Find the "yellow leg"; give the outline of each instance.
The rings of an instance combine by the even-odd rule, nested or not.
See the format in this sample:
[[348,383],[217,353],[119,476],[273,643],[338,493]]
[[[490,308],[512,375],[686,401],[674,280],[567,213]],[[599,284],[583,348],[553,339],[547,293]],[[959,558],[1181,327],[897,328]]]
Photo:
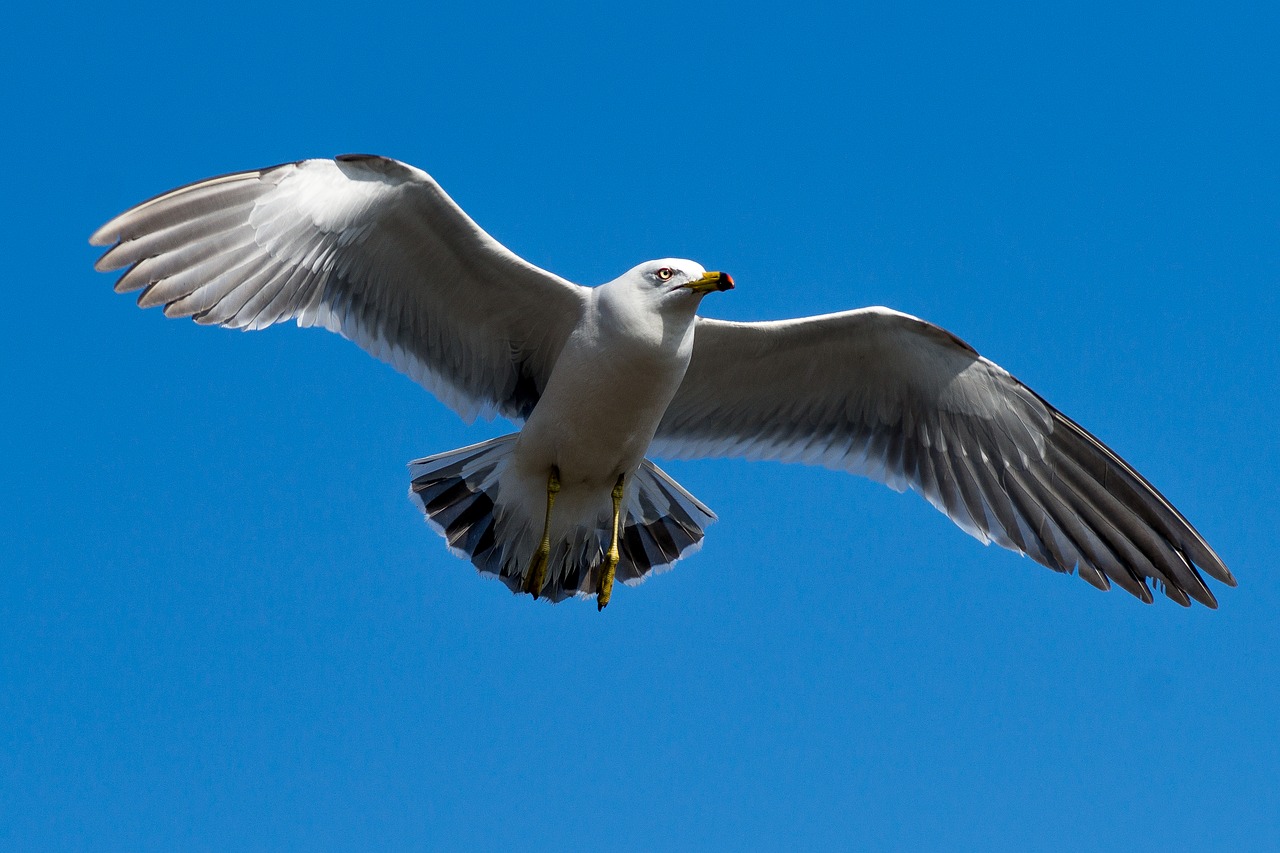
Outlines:
[[602,610],[609,604],[617,566],[620,558],[618,544],[620,528],[620,512],[624,491],[624,476],[621,474],[612,492],[612,528],[610,545],[604,560],[597,593],[597,600],[598,610]]
[[550,535],[552,511],[556,497],[561,487],[558,467],[552,466],[548,477],[547,490],[547,505],[542,540],[525,573],[523,591],[532,595],[535,600],[539,597],[546,580],[550,550]]

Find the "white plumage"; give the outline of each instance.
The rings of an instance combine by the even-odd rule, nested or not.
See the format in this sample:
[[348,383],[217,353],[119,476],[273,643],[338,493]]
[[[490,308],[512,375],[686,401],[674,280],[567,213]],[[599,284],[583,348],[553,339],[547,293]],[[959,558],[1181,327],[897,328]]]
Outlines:
[[1196,566],[1227,585],[1236,583],[1223,563],[1191,525],[1141,476],[1100,442],[1007,373],[954,336],[922,320],[880,307],[770,323],[732,323],[695,317],[702,296],[733,281],[685,259],[652,260],[597,288],[583,288],[526,263],[479,229],[427,174],[392,159],[356,155],[289,164],[202,181],[143,203],[108,222],[90,238],[109,247],[96,268],[124,271],[116,290],[142,289],[138,304],[205,323],[255,330],[287,319],[336,331],[408,374],[465,418],[501,415],[523,425],[517,434],[412,463],[413,493],[454,551],[517,591],[528,591],[527,574],[545,522],[549,470],[558,472],[562,486],[550,524],[552,544],[544,597],[597,594],[612,523],[611,491],[620,476],[625,484],[617,577],[632,584],[695,550],[714,514],[644,458],[648,454],[679,458],[730,456],[804,462],[864,474],[898,489],[914,488],[973,536],[1023,553],[1056,571],[1075,571],[1100,589],[1115,583],[1149,602],[1148,578],[1176,602],[1217,605]]

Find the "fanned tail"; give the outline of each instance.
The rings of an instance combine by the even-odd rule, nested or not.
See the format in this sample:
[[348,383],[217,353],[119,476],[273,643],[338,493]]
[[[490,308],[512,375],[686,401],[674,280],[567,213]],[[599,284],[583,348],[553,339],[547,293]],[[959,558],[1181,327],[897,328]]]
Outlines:
[[[481,574],[499,578],[512,591],[520,594],[543,521],[543,506],[503,500],[501,484],[517,435],[510,435],[411,462],[411,493],[434,529],[444,537],[451,552],[472,562]],[[624,504],[616,579],[632,587],[699,549],[707,527],[717,516],[649,460],[645,460],[628,482]],[[569,537],[553,544],[542,596],[555,603],[571,596],[595,596],[609,537],[610,510],[607,497],[599,508],[574,527]]]
[[503,549],[498,539],[495,503],[497,484],[506,460],[514,446],[515,435],[510,435],[413,461],[409,464],[412,480],[410,494],[423,511],[429,524],[444,537],[451,553],[472,561],[483,574],[499,574],[494,564],[500,567]]
[[706,527],[718,519],[715,513],[654,464],[646,458],[633,477],[634,485],[628,496],[625,524],[619,547],[621,558],[617,571],[617,579],[631,586],[637,585],[650,575],[669,569],[679,560],[696,552],[701,546]]

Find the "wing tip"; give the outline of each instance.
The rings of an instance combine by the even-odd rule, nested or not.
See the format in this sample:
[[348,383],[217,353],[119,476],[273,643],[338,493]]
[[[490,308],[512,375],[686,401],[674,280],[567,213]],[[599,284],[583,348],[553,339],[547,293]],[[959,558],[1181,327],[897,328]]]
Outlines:
[[[115,217],[102,225],[89,236],[88,240],[89,246],[102,247],[109,247],[119,242],[119,228],[115,227],[119,217]],[[95,270],[100,272],[109,271],[110,268],[105,269],[98,266],[106,256],[105,254],[95,265]]]
[[1104,583],[1094,582],[1087,573],[1081,571],[1078,566],[1075,573],[1099,590],[1108,591],[1113,580],[1123,589],[1144,604],[1153,605],[1155,600],[1150,583],[1154,583],[1161,592],[1170,600],[1185,608],[1191,608],[1193,601],[1211,610],[1218,610],[1219,602],[1207,586],[1202,583],[1196,587],[1184,586],[1157,579],[1141,577],[1133,578],[1128,584],[1122,580],[1110,577],[1102,572],[1098,573]]
[[[122,268],[125,264],[117,264],[114,259],[110,257],[111,253],[109,250],[94,262],[93,266],[94,272],[105,273],[112,272]],[[110,245],[108,244],[90,244],[93,245]]]
[[300,161],[293,161],[257,169],[237,171],[202,179],[179,186],[149,198],[136,204],[109,220],[90,235],[88,243],[92,246],[109,246],[121,242],[122,237],[121,233],[125,220],[157,204],[182,195],[194,190],[200,190],[221,184],[259,178],[283,168],[298,165]]
[[1233,588],[1238,586],[1238,581],[1220,558],[1202,538],[1200,542],[1209,556],[1214,559],[1199,563],[1200,567],[1215,579]]

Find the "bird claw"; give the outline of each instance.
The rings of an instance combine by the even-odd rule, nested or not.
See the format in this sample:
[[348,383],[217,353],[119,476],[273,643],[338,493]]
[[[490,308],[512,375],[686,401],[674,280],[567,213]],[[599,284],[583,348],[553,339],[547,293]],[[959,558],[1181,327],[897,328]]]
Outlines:
[[529,594],[537,601],[546,580],[549,555],[549,549],[545,550],[540,547],[532,559],[526,572],[522,590]]
[[527,569],[522,589],[537,601],[546,581],[550,550],[551,517],[556,497],[561,489],[558,466],[552,466],[548,476],[546,513],[542,540]]
[[614,582],[616,570],[619,560],[619,556],[615,547],[606,556],[597,593],[597,605],[598,611],[602,611],[609,603]]
[[624,476],[620,475],[611,493],[613,507],[610,546],[606,553],[597,592],[597,603],[598,611],[602,611],[609,603],[614,582],[616,570],[620,560],[618,543],[620,526],[621,505],[624,495]]

